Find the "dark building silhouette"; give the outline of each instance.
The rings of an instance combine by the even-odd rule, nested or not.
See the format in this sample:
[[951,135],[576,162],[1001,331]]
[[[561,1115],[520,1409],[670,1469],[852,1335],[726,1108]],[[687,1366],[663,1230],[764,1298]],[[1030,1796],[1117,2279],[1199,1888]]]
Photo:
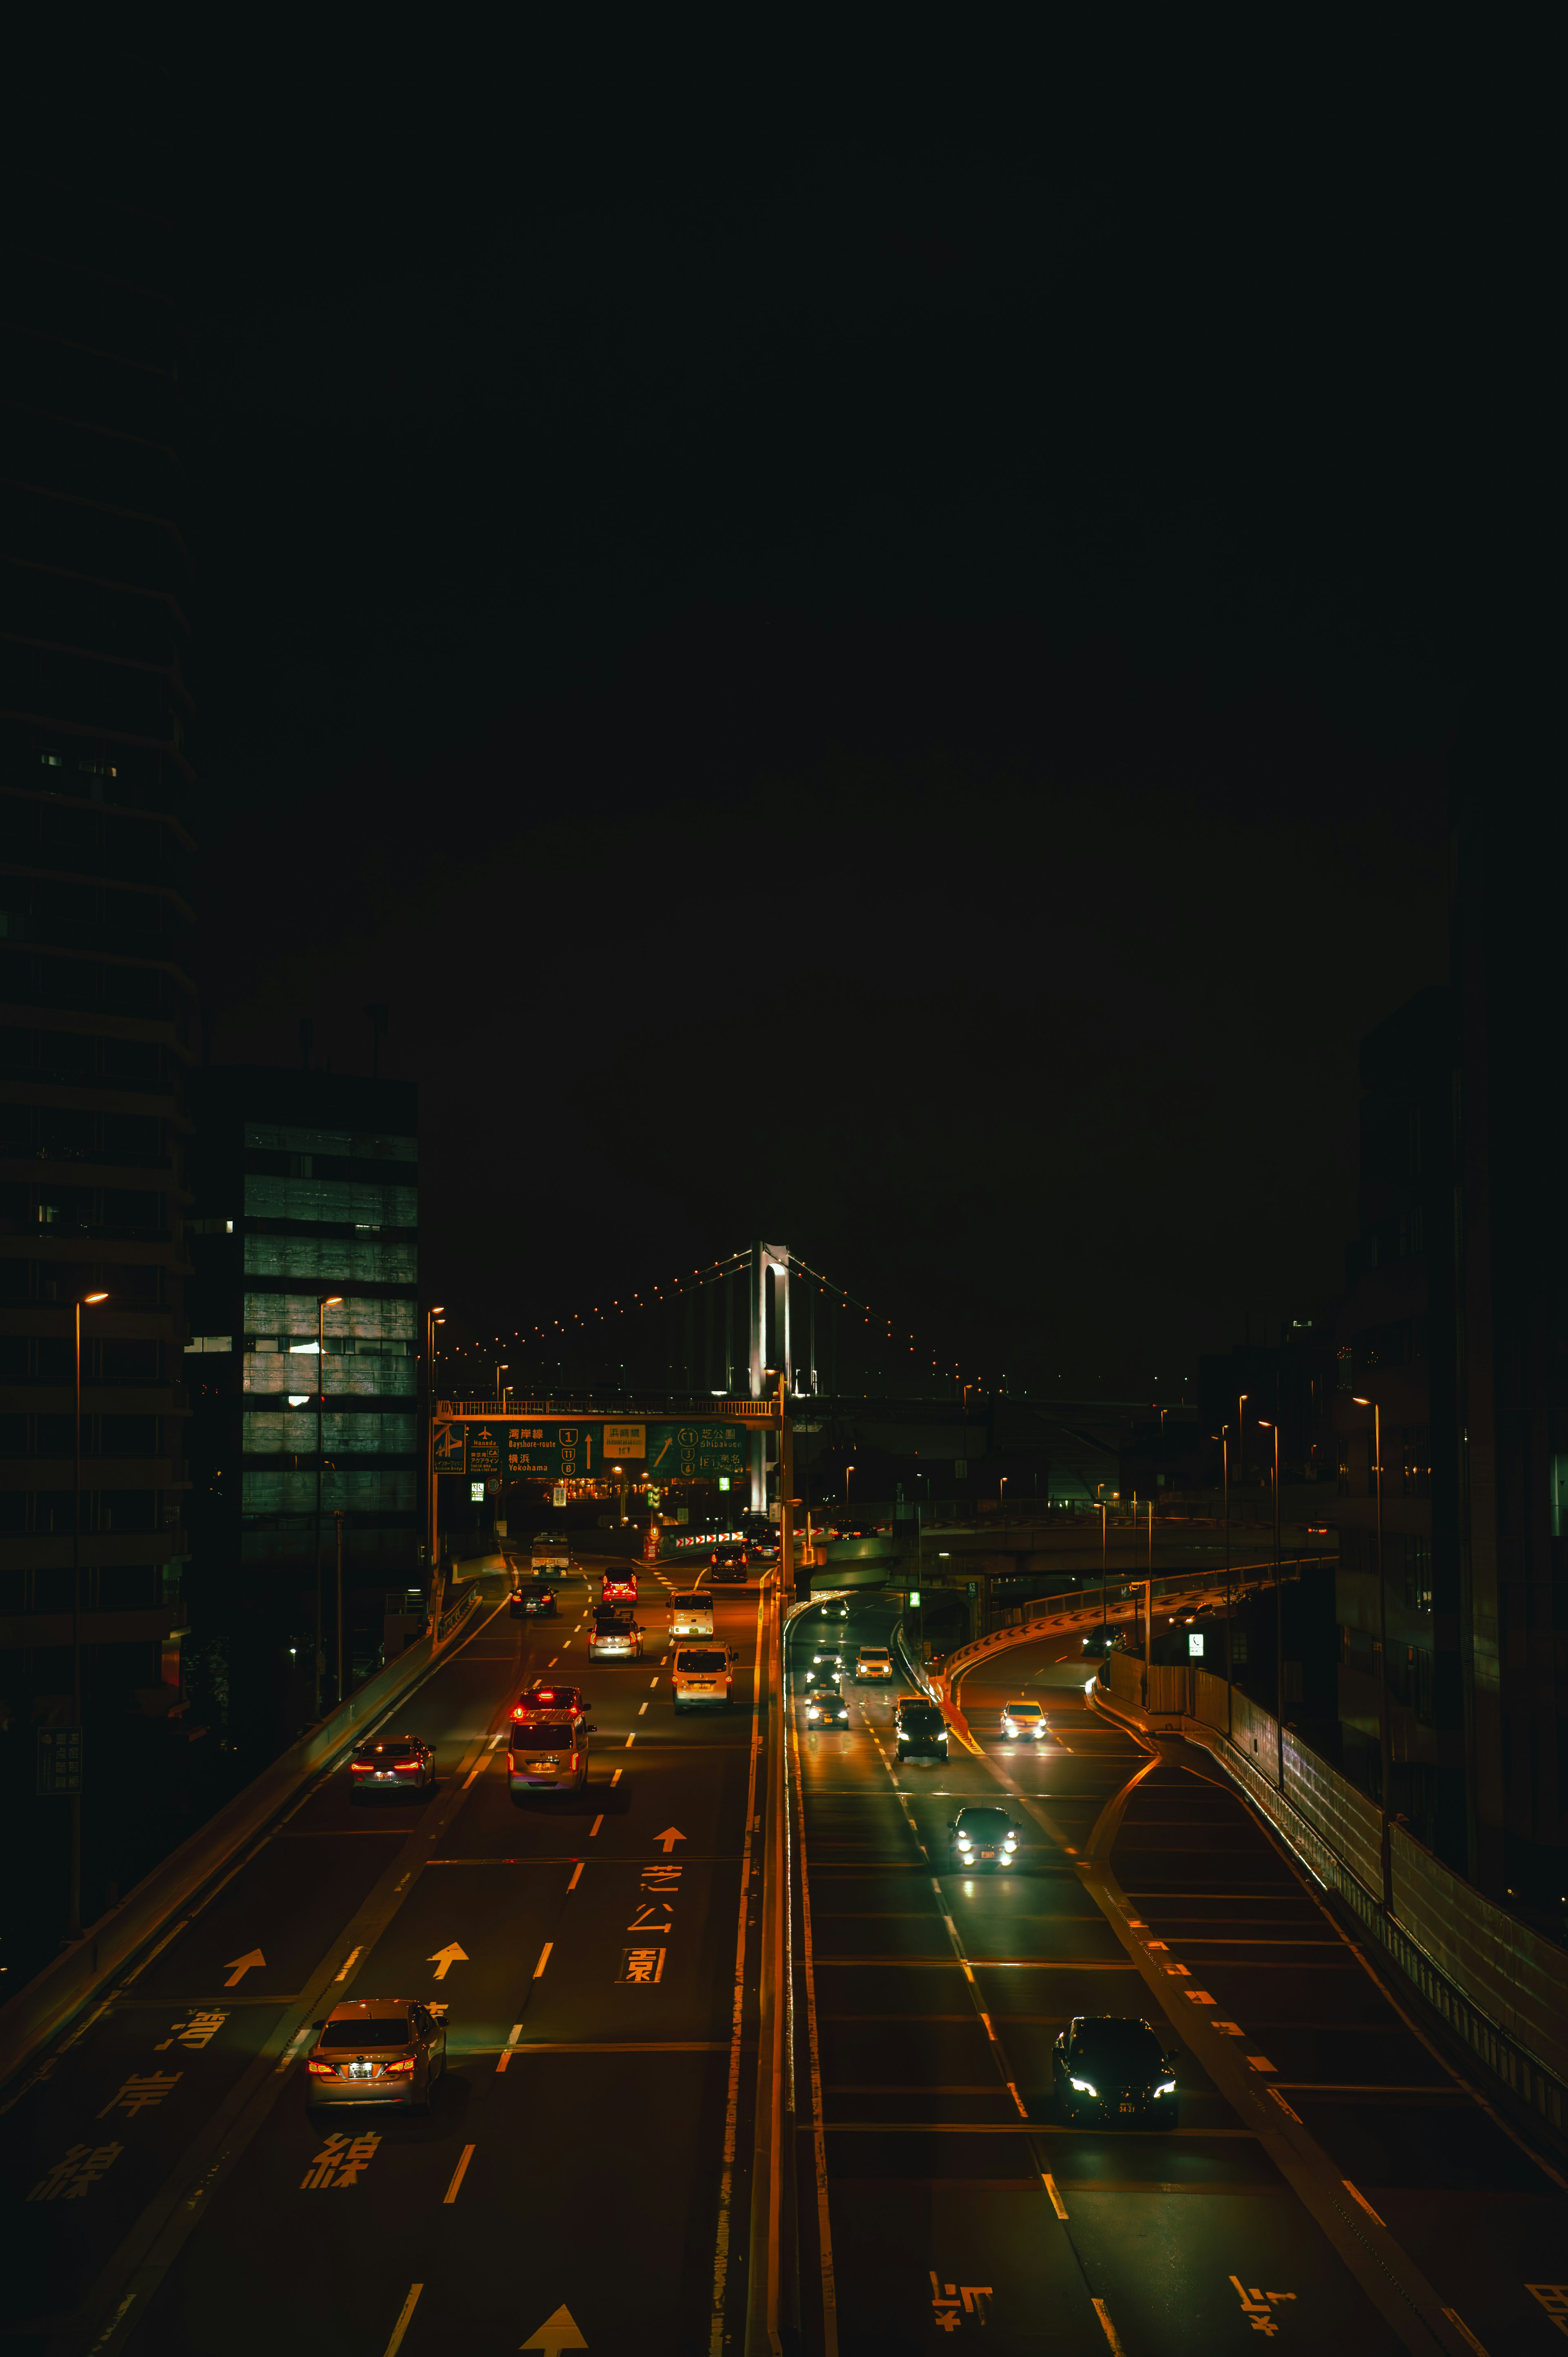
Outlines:
[[172,250],[167,228],[122,199],[108,209],[59,184],[7,182],[3,376],[6,455],[0,535],[0,1696],[7,1727],[3,1750],[11,1889],[29,1892],[11,1973],[63,1929],[64,1803],[34,1798],[35,1727],[70,1717],[73,1477],[72,1303],[104,1289],[107,1304],[84,1312],[81,1594],[86,1763],[84,1915],[138,1874],[179,1820],[163,1821],[180,1774],[183,1613],[185,1078],[194,1037],[190,952],[195,780],[188,645],[191,586],[178,439]]

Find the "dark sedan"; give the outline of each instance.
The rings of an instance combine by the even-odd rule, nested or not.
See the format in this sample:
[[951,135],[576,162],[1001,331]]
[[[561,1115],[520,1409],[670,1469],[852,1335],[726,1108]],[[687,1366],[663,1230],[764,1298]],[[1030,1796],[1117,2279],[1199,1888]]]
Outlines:
[[359,1748],[350,1763],[351,1791],[354,1800],[381,1792],[426,1794],[434,1789],[435,1779],[435,1753],[434,1748],[421,1738],[406,1736],[388,1738],[376,1738]]
[[1134,2017],[1078,2016],[1057,2040],[1053,2052],[1053,2078],[1056,2094],[1064,2116],[1070,2120],[1085,2117],[1110,2123],[1147,2121],[1165,2128],[1176,2125],[1178,2103],[1175,2067],[1160,2038],[1146,2020]]
[[1004,1809],[982,1804],[963,1809],[949,1829],[953,1860],[961,1869],[981,1867],[1008,1866],[1015,1861],[1018,1833]]
[[510,1617],[557,1617],[557,1599],[555,1590],[545,1583],[520,1583],[512,1590],[510,1598]]

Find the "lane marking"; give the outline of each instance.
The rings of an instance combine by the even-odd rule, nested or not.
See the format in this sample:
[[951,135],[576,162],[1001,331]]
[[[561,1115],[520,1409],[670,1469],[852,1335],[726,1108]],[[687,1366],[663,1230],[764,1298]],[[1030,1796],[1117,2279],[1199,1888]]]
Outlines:
[[[636,1739],[635,1731],[627,1737],[626,1741],[626,1748],[632,1748]],[[646,1703],[642,1707],[646,1710]]]
[[1056,2215],[1060,2221],[1067,2222],[1068,2212],[1053,2176],[1047,2172],[1042,2172],[1043,2181]]
[[1349,2179],[1346,2179],[1341,2180],[1352,2198],[1369,2217],[1381,2228],[1386,2223],[1371,2204]]
[[651,1689],[656,1689],[659,1682],[657,1674],[650,1681]]
[[492,1751],[502,1742],[505,1731],[503,1730],[492,1736],[489,1739],[489,1748]]
[[456,2201],[460,2186],[475,2148],[473,2143],[463,2147],[462,2152],[444,2198],[444,2205],[451,2205]]
[[618,1768],[612,1774],[610,1781],[612,1788],[619,1780],[623,1772],[623,1769]]
[[1484,2346],[1467,2326],[1455,2309],[1450,2307],[1444,2307],[1442,2312],[1478,2357],[1488,2357]]
[[558,1655],[552,1658],[550,1662],[546,1664],[547,1669],[552,1668],[555,1665],[560,1657]]
[[334,1976],[335,1983],[340,1983],[345,1981],[355,1964],[363,1952],[362,1946],[356,1946],[348,1956],[339,1971]]
[[413,2315],[423,2290],[423,2284],[415,2282],[412,2285],[396,2321],[392,2332],[383,2353],[383,2357],[397,2357]]
[[553,1942],[546,1942],[542,1948],[532,1975],[533,1979],[537,1980],[542,1976],[545,1969],[553,1945]]
[[639,1706],[639,1714],[640,1716],[645,1714],[649,1706],[647,1699]]
[[605,1818],[602,1813],[596,1817],[590,1829],[590,1838],[597,1836]]
[[583,1872],[583,1863],[580,1859],[575,1866],[572,1876],[567,1887],[568,1892],[575,1889]]
[[487,1754],[481,1753],[465,1781],[463,1789],[466,1792],[489,1763]]
[[1125,2357],[1123,2347],[1109,2315],[1105,2301],[1095,2297],[1092,2300],[1092,2305],[1103,2330],[1113,2357]]

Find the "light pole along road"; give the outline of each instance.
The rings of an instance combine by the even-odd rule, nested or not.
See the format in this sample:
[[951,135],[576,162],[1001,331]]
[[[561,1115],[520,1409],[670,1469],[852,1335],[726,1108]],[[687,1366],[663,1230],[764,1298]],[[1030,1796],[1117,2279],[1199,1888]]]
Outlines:
[[[732,1706],[676,1717],[671,1707],[666,1581],[641,1567],[642,1660],[588,1664],[585,1647],[598,1581],[564,1581],[558,1620],[512,1620],[495,1578],[467,1637],[386,1724],[436,1746],[435,1794],[355,1806],[346,1763],[321,1778],[200,1908],[127,1972],[71,2041],[6,2092],[5,2180],[25,2225],[7,2272],[9,2318],[48,2326],[61,2352],[382,2357],[402,2322],[402,2357],[551,2346],[679,2352],[740,2351],[746,2329],[757,2065],[762,1765],[754,1667],[768,1619],[757,1584],[715,1598],[715,1641],[736,1650]],[[309,2116],[302,2058],[312,2023],[347,1997],[438,1997],[450,2004],[450,2070],[429,2118],[358,2109]],[[581,1795],[509,1798],[504,1733],[520,1689],[541,1679],[577,1684],[595,1727],[589,1782]]]

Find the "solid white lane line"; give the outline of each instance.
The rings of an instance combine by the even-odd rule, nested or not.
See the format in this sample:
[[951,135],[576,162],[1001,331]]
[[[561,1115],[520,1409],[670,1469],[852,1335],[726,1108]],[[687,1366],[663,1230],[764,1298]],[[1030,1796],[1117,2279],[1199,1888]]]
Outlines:
[[412,2285],[383,2353],[383,2357],[397,2357],[413,2312],[423,2290],[423,2284],[415,2282]]
[[444,2205],[450,2205],[456,2201],[460,2186],[475,2148],[473,2143],[463,2147],[462,2152],[444,2198]]
[[553,1945],[553,1942],[546,1942],[543,1946],[534,1970],[532,1977],[536,1980],[542,1976],[546,1967]]
[[355,1964],[363,1952],[362,1946],[356,1946],[347,1958],[339,1971],[334,1976],[335,1982],[341,1982],[345,1980]]
[[1366,2198],[1348,2179],[1341,2180],[1354,2201],[1380,2226],[1384,2226],[1385,2222]]
[[567,1887],[569,1892],[575,1889],[583,1871],[583,1863],[580,1859],[575,1866],[573,1874]]

